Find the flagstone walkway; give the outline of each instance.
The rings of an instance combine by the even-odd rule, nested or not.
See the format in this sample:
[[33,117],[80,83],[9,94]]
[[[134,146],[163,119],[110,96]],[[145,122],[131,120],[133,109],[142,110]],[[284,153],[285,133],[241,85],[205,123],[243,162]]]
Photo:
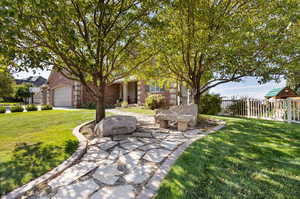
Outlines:
[[161,181],[165,176],[176,159],[184,150],[188,146],[194,141],[214,131],[212,130],[206,132],[199,130],[190,130],[184,133],[173,130],[160,129],[154,125],[154,121],[153,117],[133,113],[129,113],[116,110],[109,110],[115,114],[123,114],[136,116],[141,125],[137,128],[136,132],[129,136],[115,136],[111,138],[97,138],[89,141],[87,152],[83,156],[75,165],[65,170],[62,174],[48,182],[47,187],[37,192],[27,198],[36,199],[118,199],[149,199],[153,197],[157,190]]

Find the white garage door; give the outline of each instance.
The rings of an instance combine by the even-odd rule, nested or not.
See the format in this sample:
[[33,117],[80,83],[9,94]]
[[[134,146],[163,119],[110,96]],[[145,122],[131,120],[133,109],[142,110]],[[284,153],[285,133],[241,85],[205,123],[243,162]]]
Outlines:
[[68,107],[72,106],[72,88],[70,87],[63,87],[55,89],[54,94],[54,106],[61,107]]

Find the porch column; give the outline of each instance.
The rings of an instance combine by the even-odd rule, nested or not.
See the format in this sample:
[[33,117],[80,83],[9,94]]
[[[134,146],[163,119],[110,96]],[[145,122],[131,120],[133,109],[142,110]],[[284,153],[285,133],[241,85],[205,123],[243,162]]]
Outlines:
[[128,104],[128,83],[127,82],[123,82],[123,102]]

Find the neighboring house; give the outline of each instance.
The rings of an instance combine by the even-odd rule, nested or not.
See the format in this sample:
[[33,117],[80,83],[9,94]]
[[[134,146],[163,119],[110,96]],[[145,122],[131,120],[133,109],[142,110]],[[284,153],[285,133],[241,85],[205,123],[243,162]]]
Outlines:
[[297,93],[288,87],[283,87],[285,88],[275,88],[268,92],[265,96],[265,98],[270,99],[285,99],[294,97],[298,97]]
[[30,91],[32,93],[32,97],[26,100],[31,104],[44,104],[44,99],[43,101],[44,96],[43,89],[47,82],[47,79],[46,79],[41,76],[30,76],[30,77],[22,79],[15,79],[15,81],[17,85],[22,84],[31,84]]
[[[144,104],[147,96],[152,93],[156,93],[161,94],[165,96],[168,103],[171,105],[179,104],[178,90],[179,89],[176,84],[172,84],[169,89],[163,89],[156,85],[146,85],[144,81],[138,81],[131,77],[131,80],[125,81],[120,80],[111,85],[106,89],[105,98],[105,104],[109,107],[114,105],[119,102],[128,102],[128,104]],[[49,77],[47,85],[47,100],[43,103],[51,104],[58,107],[82,107],[87,104],[96,101],[87,90],[81,83],[73,80],[68,79],[58,72],[52,71]]]

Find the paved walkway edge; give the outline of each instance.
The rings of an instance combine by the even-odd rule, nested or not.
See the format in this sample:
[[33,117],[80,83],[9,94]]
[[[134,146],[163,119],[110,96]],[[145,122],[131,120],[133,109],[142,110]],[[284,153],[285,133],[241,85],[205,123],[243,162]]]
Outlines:
[[154,174],[147,184],[144,190],[141,191],[136,198],[137,199],[150,199],[154,197],[157,192],[159,188],[161,183],[166,176],[177,159],[192,143],[200,139],[225,127],[225,123],[223,120],[219,125],[215,127],[209,132],[205,134],[201,134],[204,136],[200,136],[194,139],[192,139],[187,142],[186,142],[175,150],[164,162],[161,166]]
[[12,191],[6,195],[1,198],[4,199],[15,199],[19,198],[25,194],[27,192],[31,190],[38,185],[44,183],[49,180],[53,179],[55,177],[74,164],[77,160],[81,158],[82,156],[86,151],[88,143],[88,140],[80,133],[80,129],[84,126],[94,121],[90,121],[82,124],[73,129],[73,135],[78,139],[79,143],[77,150],[73,153],[71,157],[66,160],[61,164],[55,168],[45,174],[26,184]]

